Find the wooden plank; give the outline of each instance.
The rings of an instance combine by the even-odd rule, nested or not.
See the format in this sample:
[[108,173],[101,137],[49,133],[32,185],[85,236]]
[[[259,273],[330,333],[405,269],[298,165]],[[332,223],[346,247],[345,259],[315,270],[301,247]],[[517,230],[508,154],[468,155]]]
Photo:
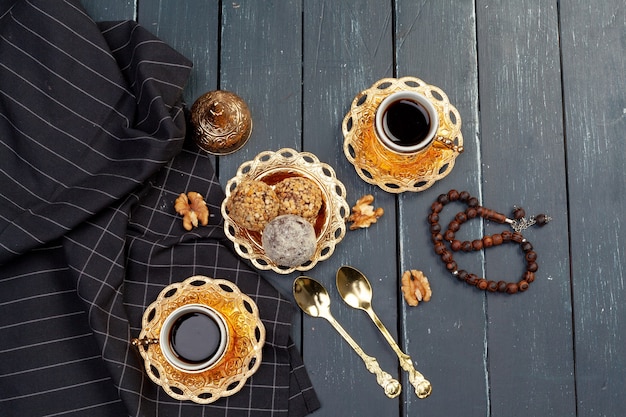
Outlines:
[[[301,96],[301,77],[302,43],[301,38],[302,6],[300,1],[287,1],[271,3],[251,1],[222,2],[222,23],[220,79],[219,88],[236,93],[246,101],[252,114],[253,130],[248,143],[236,153],[218,158],[219,181],[225,186],[228,180],[234,176],[239,166],[244,162],[252,159],[262,151],[276,151],[282,148],[301,150],[302,135]],[[295,274],[281,275],[265,270],[262,274],[285,294],[291,295],[291,286]]]
[[101,21],[132,20],[136,20],[136,13],[138,0],[127,0],[122,2],[113,0],[81,0],[81,3],[93,20],[97,22]]
[[[482,204],[508,215],[514,204],[524,207],[529,215],[548,212],[554,219],[545,229],[530,229],[523,233],[534,246],[540,267],[536,280],[526,293],[510,296],[495,294],[487,298],[487,358],[491,416],[576,415],[568,243],[568,219],[564,152],[564,141],[559,50],[557,3],[524,1],[504,3],[484,0],[477,2],[481,151],[483,183]],[[498,280],[517,281],[525,268],[519,249],[509,244],[486,252],[486,278]],[[503,226],[487,224],[486,233],[502,230]]]
[[220,9],[218,0],[209,0],[207,1],[164,2],[142,1],[139,8],[138,22],[180,53],[192,61],[193,67],[190,79],[184,91],[184,97],[190,107],[199,95],[217,88],[219,54],[218,50],[219,36],[219,19]]
[[624,290],[624,249],[626,245],[623,208],[626,203],[626,183],[624,172],[626,157],[623,147],[626,124],[626,79],[626,54],[624,48],[624,38],[626,23],[624,4],[619,0],[606,1],[592,4],[576,0],[560,1],[565,119],[566,123],[568,176],[570,202],[572,269],[574,304],[578,413],[587,416],[621,415],[626,406],[624,370],[626,366],[626,298]]
[[[406,414],[483,416],[488,414],[486,366],[486,300],[484,295],[453,278],[433,251],[427,218],[431,205],[439,195],[451,189],[466,190],[477,196],[481,186],[481,171],[478,114],[478,76],[474,1],[415,2],[409,0],[397,2],[396,34],[397,76],[415,76],[442,89],[461,115],[465,152],[457,158],[455,166],[449,175],[425,191],[418,193],[405,193],[400,196],[400,210],[399,233],[402,250],[401,257],[402,270],[417,269],[423,271],[429,279],[433,293],[431,301],[411,308],[401,301],[404,347],[417,364],[419,369],[433,384],[433,392],[427,400],[416,399],[405,379]],[[475,254],[459,261],[461,265],[471,271],[481,271],[482,257]],[[450,204],[441,215],[443,228],[463,208],[460,204]],[[472,237],[481,233],[480,221],[466,224],[464,231]]]
[[[303,147],[333,167],[346,188],[348,203],[352,206],[363,194],[374,194],[376,207],[384,207],[385,215],[368,229],[349,231],[331,258],[315,267],[310,274],[323,282],[331,294],[333,313],[368,355],[376,357],[381,367],[395,378],[400,378],[397,358],[365,313],[348,307],[340,298],[335,283],[335,273],[340,266],[346,264],[361,270],[369,279],[374,290],[373,307],[379,316],[393,334],[397,335],[396,242],[396,229],[395,197],[361,180],[343,154],[342,121],[356,95],[379,79],[392,76],[392,11],[389,3],[372,0],[354,2],[304,1]],[[322,407],[315,415],[388,416],[399,415],[400,406],[399,399],[392,400],[387,398],[371,373],[367,371],[362,361],[327,323],[305,317],[303,328],[304,336],[303,349],[304,357],[316,390],[321,397]]]

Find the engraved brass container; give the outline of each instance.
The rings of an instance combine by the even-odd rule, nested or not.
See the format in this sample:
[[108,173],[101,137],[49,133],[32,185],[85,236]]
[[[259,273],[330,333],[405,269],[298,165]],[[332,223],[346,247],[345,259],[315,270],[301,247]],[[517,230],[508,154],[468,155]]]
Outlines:
[[200,148],[211,154],[222,155],[233,153],[243,147],[250,137],[253,124],[249,108],[242,98],[231,92],[222,90],[206,92],[193,103],[191,110],[191,123],[194,140]]

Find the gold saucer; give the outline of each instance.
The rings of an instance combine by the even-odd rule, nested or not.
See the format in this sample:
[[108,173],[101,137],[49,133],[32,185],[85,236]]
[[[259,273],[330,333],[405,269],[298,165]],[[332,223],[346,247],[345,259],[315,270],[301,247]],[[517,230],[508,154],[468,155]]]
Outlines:
[[208,370],[196,373],[189,373],[178,370],[166,360],[158,344],[142,344],[138,346],[140,354],[143,357],[146,371],[151,380],[162,387],[168,395],[178,400],[188,400],[202,404],[212,403],[220,398],[232,395],[240,391],[248,378],[255,373],[261,363],[261,352],[265,339],[265,329],[260,319],[257,306],[251,298],[241,292],[237,286],[226,280],[210,278],[198,275],[190,277],[183,282],[172,284],[166,287],[146,310],[143,316],[139,340],[158,340],[161,328],[167,316],[176,309],[186,304],[202,304],[212,307],[224,317],[229,330],[230,337],[224,356]]
[[[456,108],[450,104],[447,96],[442,90],[415,77],[404,77],[399,79],[391,78],[381,79],[368,89],[361,92],[354,99],[350,109],[343,120],[342,127],[344,138],[344,152],[347,158],[354,166],[358,174],[364,181],[378,186],[384,190],[393,193],[408,191],[418,192],[429,188],[436,181],[448,175],[454,165],[456,157],[463,152],[463,139],[461,131],[461,118]],[[388,95],[403,90],[415,91],[425,96],[435,105],[439,118],[439,126],[434,143],[426,151],[414,154],[403,154],[395,153],[384,147],[377,138],[375,126],[375,114],[379,105]]]
[[[298,152],[286,147],[275,152],[269,151],[262,152],[253,159],[242,164],[233,178],[229,180],[225,188],[226,196],[221,206],[226,236],[233,242],[238,255],[250,261],[259,270],[272,270],[280,274],[287,274],[296,270],[303,271],[310,270],[318,262],[329,258],[334,251],[336,244],[342,240],[346,232],[345,218],[350,214],[350,208],[345,198],[346,192],[344,185],[338,180],[332,167],[320,161],[315,155],[305,152]],[[322,191],[323,204],[314,227],[317,238],[316,250],[313,259],[298,267],[286,267],[278,265],[266,256],[262,246],[261,233],[248,230],[238,225],[229,215],[226,208],[229,197],[239,184],[247,180],[260,180],[272,186],[287,177],[300,176],[312,180]]]

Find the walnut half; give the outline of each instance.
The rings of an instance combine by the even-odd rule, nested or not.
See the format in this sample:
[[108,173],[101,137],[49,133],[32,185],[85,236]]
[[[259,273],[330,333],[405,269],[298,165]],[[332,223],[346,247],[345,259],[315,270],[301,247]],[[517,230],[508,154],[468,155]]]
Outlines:
[[352,212],[347,220],[352,222],[349,228],[351,230],[355,230],[359,228],[368,228],[372,223],[376,223],[378,218],[380,218],[384,213],[383,207],[374,209],[373,205],[374,197],[368,194],[360,198],[352,208]]
[[183,226],[185,230],[190,231],[195,227],[197,227],[199,223],[205,227],[208,223],[209,211],[202,195],[196,192],[191,191],[186,194],[182,192],[176,200],[174,207],[177,213],[183,216]]
[[427,277],[420,271],[416,270],[408,270],[403,273],[401,280],[402,287],[401,288],[405,299],[408,305],[413,306],[417,306],[420,301],[428,302],[431,299],[432,293]]

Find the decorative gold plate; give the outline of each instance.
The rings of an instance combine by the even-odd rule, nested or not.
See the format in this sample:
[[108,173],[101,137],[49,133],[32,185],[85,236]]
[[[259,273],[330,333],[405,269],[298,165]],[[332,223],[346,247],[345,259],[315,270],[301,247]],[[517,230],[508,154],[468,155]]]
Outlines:
[[[236,252],[242,257],[250,260],[255,267],[261,270],[272,270],[280,274],[287,274],[296,270],[305,271],[314,267],[317,262],[330,258],[337,244],[342,240],[346,232],[345,218],[350,214],[350,208],[345,198],[346,192],[344,185],[338,180],[332,167],[320,161],[315,155],[305,152],[298,152],[289,148],[284,148],[275,152],[269,151],[261,152],[251,161],[247,161],[240,166],[235,177],[229,180],[225,189],[226,197],[221,206],[226,236],[234,243]],[[294,176],[306,177],[317,184],[322,192],[323,204],[314,227],[317,238],[317,247],[312,260],[296,267],[286,267],[277,265],[265,255],[261,241],[261,233],[252,231],[239,226],[230,218],[226,209],[227,200],[239,184],[247,180],[260,180],[272,186],[286,178]]]
[[[455,107],[451,105],[445,93],[440,89],[414,77],[404,77],[399,79],[391,78],[381,79],[369,88],[358,94],[353,101],[350,109],[343,120],[342,129],[344,137],[344,152],[347,158],[354,166],[358,174],[364,181],[378,186],[384,190],[393,193],[400,193],[406,191],[422,191],[432,186],[434,182],[446,176],[452,170],[457,156],[463,152],[463,139],[461,131],[461,118]],[[378,140],[375,127],[375,113],[380,103],[389,95],[402,90],[414,91],[426,96],[434,105],[439,115],[439,127],[433,145],[423,152],[414,154],[398,154],[387,149]]]
[[203,304],[211,307],[223,315],[229,330],[230,337],[224,357],[208,370],[196,373],[189,373],[178,370],[166,360],[158,344],[146,344],[138,346],[140,353],[144,360],[146,371],[151,380],[162,387],[168,395],[178,400],[189,400],[202,404],[212,403],[220,398],[235,394],[242,388],[248,378],[255,373],[261,363],[261,352],[265,339],[265,329],[260,319],[257,306],[251,298],[241,292],[237,286],[226,280],[210,278],[198,275],[190,277],[183,282],[172,284],[166,287],[146,310],[142,320],[142,329],[139,338],[145,340],[159,338],[159,334],[166,317],[177,308],[189,304]]

